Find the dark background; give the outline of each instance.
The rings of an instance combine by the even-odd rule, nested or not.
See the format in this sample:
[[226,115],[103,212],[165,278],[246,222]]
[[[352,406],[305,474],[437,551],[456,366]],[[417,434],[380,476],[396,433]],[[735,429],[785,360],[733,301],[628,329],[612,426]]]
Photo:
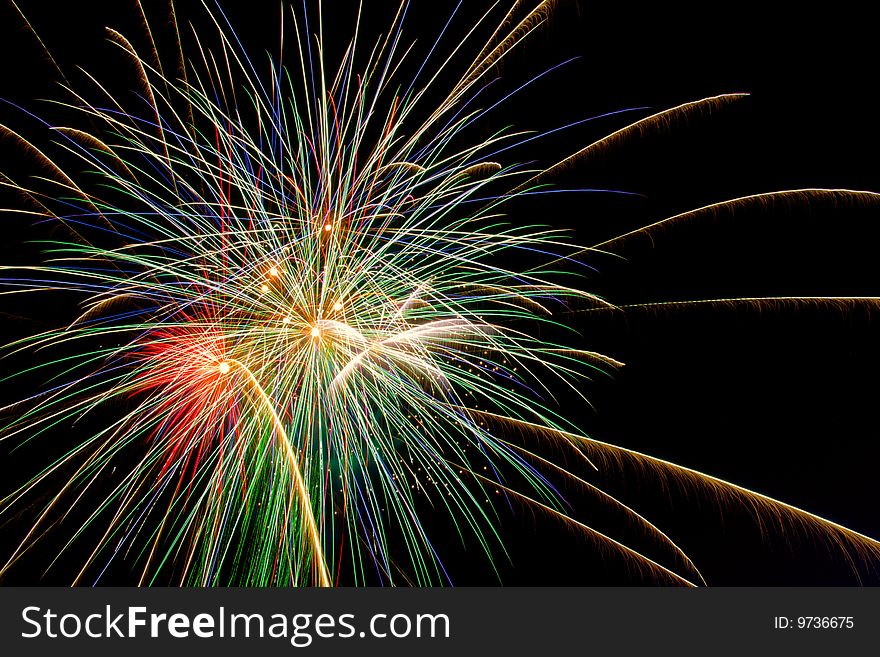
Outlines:
[[[561,194],[511,204],[510,215],[574,230],[574,241],[588,245],[681,211],[744,194],[802,187],[839,187],[879,191],[876,36],[871,19],[854,3],[835,3],[829,11],[812,12],[792,3],[719,3],[697,7],[563,2],[552,20],[500,68],[499,93],[574,55],[579,59],[539,81],[484,121],[486,134],[504,125],[540,130],[626,107],[651,107],[627,116],[632,120],[664,108],[719,93],[745,91],[753,95],[729,107],[678,122],[565,172],[559,186],[622,190],[639,195]],[[567,416],[592,436],[686,465],[771,495],[872,536],[880,536],[876,502],[878,439],[876,424],[879,314],[865,307],[785,306],[758,309],[746,306],[571,316],[567,321],[584,335],[586,346],[627,363],[613,378],[598,379],[586,389],[594,409],[563,399]],[[741,296],[880,295],[880,269],[876,255],[880,207],[822,202],[815,205],[744,211],[669,229],[652,240],[634,239],[621,253],[626,259],[589,258],[596,271],[580,284],[618,304]],[[852,584],[860,582],[845,561],[817,540],[762,531],[736,505],[721,508],[696,494],[669,493],[646,477],[613,477],[599,482],[659,525],[689,553],[711,585]],[[557,524],[517,509],[502,525],[510,563],[499,553],[500,578],[506,584],[585,584],[645,582],[630,566]],[[60,3],[28,0],[20,3],[41,36],[75,81],[82,79],[70,65],[79,64],[122,89],[131,87],[131,71],[101,33],[107,24],[129,35],[140,33],[135,11],[127,2]],[[0,96],[41,114],[48,106],[37,99],[58,96],[57,77],[13,11],[0,7]],[[256,53],[277,43],[277,2],[224,3],[245,44]],[[509,157],[549,163],[623,125],[626,115],[586,124]],[[5,337],[23,334],[73,309],[5,299],[0,317]],[[5,214],[0,252],[4,263],[33,261],[38,255],[29,221]],[[454,3],[415,0],[406,34],[428,44],[448,17]],[[481,559],[448,545],[449,569],[458,585],[497,581]],[[66,582],[66,573],[24,564],[10,575],[7,583]],[[620,523],[587,499],[573,499],[580,516],[608,529]],[[11,107],[0,107],[0,120],[38,141],[47,137]],[[325,26],[330,40],[349,36],[350,12],[334,7]],[[369,1],[366,33],[386,27],[391,15],[386,3]],[[9,140],[0,143],[2,168],[34,167]],[[460,36],[482,2],[461,8],[449,31]],[[207,29],[196,3],[179,3],[178,14]],[[23,520],[2,527],[2,545],[11,545]],[[146,2],[149,13],[162,26],[165,4]],[[859,569],[862,583],[880,584],[880,576],[870,569]],[[122,571],[110,581],[129,583]]]

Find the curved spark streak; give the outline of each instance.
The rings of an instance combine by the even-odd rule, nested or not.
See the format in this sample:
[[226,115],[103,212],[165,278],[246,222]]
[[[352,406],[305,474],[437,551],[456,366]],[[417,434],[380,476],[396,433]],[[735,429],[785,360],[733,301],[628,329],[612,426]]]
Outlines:
[[284,453],[294,482],[295,491],[299,506],[305,520],[306,529],[313,551],[314,568],[317,572],[320,587],[331,587],[331,581],[327,568],[321,540],[309,494],[301,473],[297,456],[293,450],[286,431],[276,411],[272,402],[252,372],[246,365],[235,359],[226,359],[228,363],[237,367],[243,372],[260,402],[272,419],[275,434],[277,438],[277,443]]
[[671,108],[666,109],[629,124],[595,141],[553,165],[544,169],[517,187],[516,191],[522,190],[546,177],[562,170],[597,150],[603,148],[607,148],[633,133],[640,132],[667,123],[677,116],[687,116],[696,111],[710,109],[726,103],[749,97],[748,93],[737,92],[717,95],[694,101],[690,101]]
[[710,204],[671,216],[596,244],[590,248],[595,249],[613,246],[631,237],[638,235],[648,235],[656,229],[669,226],[675,223],[724,209],[732,209],[750,203],[764,203],[777,199],[795,200],[813,197],[848,198],[880,201],[880,193],[867,191],[836,188],[801,188],[748,195]]

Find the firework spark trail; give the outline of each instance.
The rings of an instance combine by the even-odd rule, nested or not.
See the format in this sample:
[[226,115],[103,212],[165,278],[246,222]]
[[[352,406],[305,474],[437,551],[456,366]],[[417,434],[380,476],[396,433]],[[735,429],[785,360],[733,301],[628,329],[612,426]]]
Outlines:
[[318,574],[317,580],[322,587],[330,586],[330,580],[323,552],[321,539],[314,516],[310,496],[302,477],[298,456],[294,453],[283,425],[275,410],[272,400],[268,397],[251,371],[243,364],[235,360],[231,359],[218,364],[218,370],[223,374],[229,374],[231,365],[237,368],[244,373],[261,403],[272,418],[274,429],[278,437],[278,441],[285,454],[294,482],[296,497],[305,519],[306,532],[313,551],[313,558],[316,564],[315,569]]
[[[571,345],[565,313],[626,310],[576,287],[558,265],[664,227],[757,203],[874,199],[871,192],[793,190],[733,199],[676,215],[582,250],[548,227],[506,224],[499,209],[518,196],[548,192],[544,181],[562,169],[645,132],[737,100],[746,94],[724,94],[684,104],[637,120],[536,173],[499,158],[543,136],[507,130],[472,144],[461,136],[499,103],[479,107],[491,73],[549,19],[555,1],[495,3],[455,42],[450,18],[409,80],[402,77],[418,51],[403,38],[408,4],[399,4],[388,33],[364,49],[359,4],[352,35],[335,70],[329,67],[321,6],[317,26],[304,13],[282,11],[280,50],[285,53],[285,20],[296,42],[292,68],[275,58],[261,76],[221,7],[203,4],[220,46],[211,50],[206,35],[194,32],[198,59],[188,64],[173,2],[167,15],[177,41],[174,67],[163,61],[145,7],[136,0],[149,55],[143,59],[130,38],[110,28],[108,37],[136,70],[137,103],[131,108],[88,73],[96,100],[76,88],[49,54],[73,101],[66,105],[93,129],[51,126],[63,156],[94,172],[85,177],[4,125],[0,128],[52,174],[49,193],[3,181],[31,200],[37,214],[66,226],[72,237],[50,241],[50,259],[42,265],[0,268],[5,294],[61,292],[82,301],[83,309],[54,329],[13,342],[8,352],[45,354],[34,366],[6,377],[41,376],[49,388],[9,407],[0,440],[33,443],[76,423],[94,422],[99,408],[112,418],[0,500],[0,513],[13,513],[45,490],[52,492],[0,573],[6,572],[44,536],[86,506],[53,564],[79,542],[89,541],[88,555],[74,581],[98,581],[116,559],[138,563],[140,584],[328,585],[340,582],[451,583],[425,514],[446,513],[462,543],[474,540],[490,562],[501,544],[496,505],[524,504],[553,518],[663,583],[704,584],[700,571],[677,543],[633,508],[546,457],[546,449],[572,449],[589,469],[607,471],[628,459],[732,501],[744,502],[761,523],[796,522],[834,543],[845,557],[880,558],[880,543],[816,516],[716,478],[580,435],[552,405],[561,392],[581,397],[584,378],[622,366],[615,358]],[[642,550],[573,517],[554,480],[559,478],[618,510],[651,545]],[[441,90],[460,54],[474,52],[449,86]],[[534,433],[541,451],[519,443]],[[790,297],[792,303],[840,300]],[[443,101],[426,106],[437,91]]]

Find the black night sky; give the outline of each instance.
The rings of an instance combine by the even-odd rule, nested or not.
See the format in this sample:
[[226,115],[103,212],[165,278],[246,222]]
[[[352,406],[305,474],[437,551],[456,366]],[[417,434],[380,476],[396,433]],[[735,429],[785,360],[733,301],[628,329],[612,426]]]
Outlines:
[[[553,19],[500,67],[497,94],[502,95],[555,65],[575,57],[510,100],[481,128],[488,133],[505,125],[539,131],[625,108],[647,108],[582,124],[517,153],[518,159],[548,163],[651,112],[720,93],[749,92],[751,96],[730,106],[669,124],[568,170],[555,181],[560,187],[618,190],[633,194],[589,193],[556,194],[517,201],[506,208],[511,217],[573,230],[573,241],[586,246],[688,209],[743,195],[808,186],[880,191],[876,25],[856,3],[838,2],[822,13],[795,3],[704,3],[698,6],[570,1],[560,3]],[[880,537],[876,489],[880,440],[876,419],[880,354],[880,312],[859,306],[782,305],[770,307],[731,306],[572,315],[563,319],[583,334],[583,346],[627,363],[614,377],[599,377],[584,390],[594,408],[561,397],[564,412],[588,435],[700,470],[788,502],[873,537]],[[674,227],[649,239],[635,238],[615,257],[590,256],[581,285],[617,304],[733,297],[798,296],[880,296],[880,206],[821,202],[741,211]],[[688,553],[711,585],[850,585],[859,583],[848,564],[819,541],[762,530],[741,507],[720,507],[695,492],[687,494],[630,471],[591,479],[656,523]],[[449,541],[447,566],[456,584],[573,585],[649,583],[629,566],[558,523],[517,507],[501,523],[509,560],[497,552],[498,577],[481,561]],[[76,81],[78,64],[123,90],[132,82],[118,49],[107,43],[102,31],[107,24],[130,36],[140,30],[133,2],[19,0],[45,43]],[[41,114],[60,93],[53,70],[15,13],[0,7],[0,97]],[[248,49],[258,53],[277,44],[277,1],[223,2]],[[36,330],[73,309],[0,296],[0,324],[4,340]],[[0,255],[3,264],[39,259],[31,220],[4,213]],[[456,5],[445,0],[414,0],[407,36],[429,45]],[[7,584],[69,583],[63,565],[41,575],[52,549],[46,545],[6,576]],[[612,531],[621,520],[587,497],[571,496],[579,517]],[[327,41],[349,38],[352,2],[327,13]],[[391,20],[393,3],[368,1],[365,33],[377,34]],[[48,138],[12,106],[2,105],[0,122],[23,131],[37,142]],[[22,158],[14,141],[0,141],[1,170],[40,169]],[[27,513],[0,525],[2,560],[27,524]],[[451,25],[449,34],[460,34],[485,3],[467,1]],[[10,481],[23,456],[2,447],[0,472]],[[205,29],[198,2],[179,2],[178,14]],[[880,584],[880,570],[861,569],[862,584]],[[161,27],[164,2],[146,2]],[[104,583],[131,583],[123,569]],[[0,195],[4,208],[21,206],[9,193]],[[11,401],[20,390],[5,384],[2,397]]]

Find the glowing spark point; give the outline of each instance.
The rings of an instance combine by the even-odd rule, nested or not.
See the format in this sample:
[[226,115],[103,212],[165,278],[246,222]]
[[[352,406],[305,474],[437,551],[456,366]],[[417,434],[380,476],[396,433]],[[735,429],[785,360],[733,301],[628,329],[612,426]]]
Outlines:
[[277,268],[273,266],[269,271],[269,275],[272,277],[277,277],[279,273]]
[[287,324],[291,323],[292,320],[290,316],[286,316],[283,320],[284,325],[285,324]]
[[333,310],[338,312],[342,310],[343,306],[342,302],[338,301],[333,305]]
[[225,375],[229,373],[231,368],[228,362],[221,362],[218,367],[220,373]]
[[268,285],[263,284],[261,288],[262,293],[266,293],[270,290],[269,289]]
[[311,335],[314,339],[320,337],[321,333],[320,329],[316,326],[311,329]]
[[325,223],[324,229],[326,232],[330,232],[332,229],[332,223],[327,223],[326,225]]

